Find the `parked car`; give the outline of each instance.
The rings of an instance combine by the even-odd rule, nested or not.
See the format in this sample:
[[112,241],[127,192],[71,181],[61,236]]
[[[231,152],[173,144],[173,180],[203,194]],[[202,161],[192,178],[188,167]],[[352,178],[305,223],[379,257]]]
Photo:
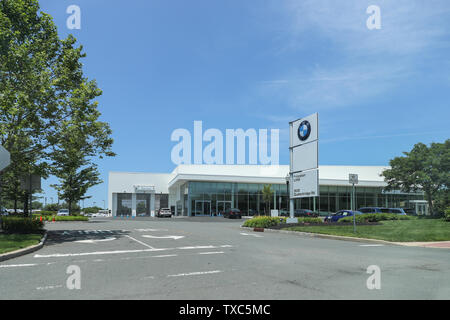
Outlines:
[[390,212],[393,213],[401,215],[406,215],[406,213],[403,208],[389,208]]
[[232,209],[225,210],[223,213],[223,217],[226,218],[234,218],[241,219],[241,212],[240,210],[235,208],[230,208]]
[[294,211],[294,217],[317,217],[319,216],[318,213],[315,212],[311,210],[307,209],[297,209],[295,210]]
[[1,207],[0,211],[0,215],[7,216],[9,215],[9,213],[7,209],[3,207]]
[[412,215],[414,216],[418,214],[416,212],[415,209],[409,208],[405,208],[404,210],[407,215]]
[[280,209],[279,212],[279,216],[285,217],[289,217],[289,210],[282,208],[284,209]]
[[327,222],[336,222],[340,219],[346,217],[362,214],[360,211],[345,210],[341,210],[326,217],[325,217],[324,221]]
[[171,208],[160,208],[158,211],[158,212],[156,216],[159,217],[170,217],[168,218],[172,217],[172,213],[170,209]]
[[57,216],[69,216],[69,210],[67,209],[59,209],[57,213]]
[[110,216],[106,213],[100,211],[97,213],[92,214],[92,217],[106,217]]
[[254,216],[258,215],[258,212],[257,211],[253,209],[249,209],[248,212],[248,216]]
[[361,207],[363,208],[359,208],[357,211],[364,213],[388,213],[391,211],[387,208],[381,207]]

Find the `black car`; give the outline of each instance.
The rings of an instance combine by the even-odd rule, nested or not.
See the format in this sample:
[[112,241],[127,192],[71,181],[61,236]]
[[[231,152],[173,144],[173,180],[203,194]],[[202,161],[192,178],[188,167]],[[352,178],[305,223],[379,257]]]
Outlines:
[[223,212],[223,217],[226,218],[232,218],[241,219],[241,214],[240,210],[235,208],[231,208]]
[[311,210],[307,209],[297,209],[295,210],[294,211],[294,216],[297,217],[318,217],[318,213],[315,212]]

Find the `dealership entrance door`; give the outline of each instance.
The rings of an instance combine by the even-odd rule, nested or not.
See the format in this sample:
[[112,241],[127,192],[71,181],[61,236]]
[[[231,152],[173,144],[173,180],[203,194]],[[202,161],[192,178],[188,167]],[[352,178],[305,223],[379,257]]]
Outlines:
[[232,205],[232,202],[230,201],[217,201],[217,211],[218,215],[223,215],[223,212],[229,209],[231,209]]
[[194,215],[197,216],[203,216],[208,215],[206,216],[211,216],[211,201],[200,200],[196,200],[195,203],[195,210]]

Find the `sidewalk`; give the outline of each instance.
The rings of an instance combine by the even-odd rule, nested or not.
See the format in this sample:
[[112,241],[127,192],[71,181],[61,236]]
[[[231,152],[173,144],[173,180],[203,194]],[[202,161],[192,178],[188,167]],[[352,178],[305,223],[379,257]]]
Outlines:
[[396,244],[406,246],[415,246],[422,247],[441,248],[445,248],[450,249],[450,241],[441,241],[437,242],[396,242]]

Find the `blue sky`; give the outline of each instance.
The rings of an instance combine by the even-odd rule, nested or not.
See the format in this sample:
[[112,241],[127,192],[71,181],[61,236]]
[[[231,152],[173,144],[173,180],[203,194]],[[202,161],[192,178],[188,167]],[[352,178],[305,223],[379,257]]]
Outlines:
[[[280,164],[288,164],[288,122],[315,112],[319,113],[320,125],[319,164],[324,165],[387,165],[390,159],[410,150],[415,143],[442,142],[450,137],[450,2],[446,0],[413,1],[355,0],[296,0],[243,1],[231,0],[139,0],[121,1],[99,0],[40,0],[41,8],[53,17],[61,37],[73,33],[88,55],[83,61],[86,76],[97,81],[104,94],[98,99],[103,121],[109,122],[113,131],[115,157],[98,161],[103,183],[89,190],[92,199],[84,201],[86,206],[95,203],[103,207],[103,200],[107,201],[108,171],[169,172],[174,168],[170,155],[175,142],[170,141],[171,132],[179,127],[193,131],[193,120],[203,120],[203,128],[232,129],[239,128],[280,129]],[[378,5],[381,10],[381,30],[370,30],[365,26],[369,15],[365,12],[369,5]],[[81,8],[81,30],[67,30],[67,7],[74,4]],[[47,202],[56,201],[56,192],[48,186],[56,180],[51,178],[43,183]]]

